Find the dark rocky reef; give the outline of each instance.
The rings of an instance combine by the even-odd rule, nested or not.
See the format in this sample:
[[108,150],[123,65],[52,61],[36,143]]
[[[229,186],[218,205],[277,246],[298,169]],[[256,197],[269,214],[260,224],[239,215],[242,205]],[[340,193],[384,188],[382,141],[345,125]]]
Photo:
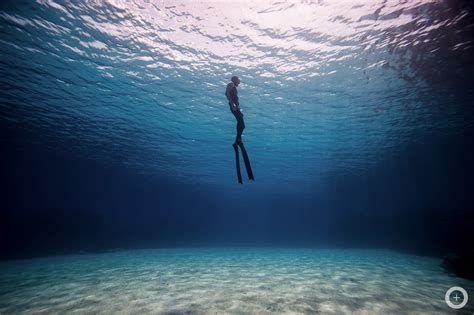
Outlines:
[[445,269],[455,274],[460,277],[466,278],[474,281],[474,253],[467,253],[465,254],[449,254],[444,257],[443,265]]

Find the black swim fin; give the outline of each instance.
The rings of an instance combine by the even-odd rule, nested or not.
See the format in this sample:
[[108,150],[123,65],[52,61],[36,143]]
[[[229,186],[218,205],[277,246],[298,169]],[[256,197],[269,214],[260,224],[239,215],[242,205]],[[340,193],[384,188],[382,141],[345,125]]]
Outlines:
[[240,146],[242,153],[242,154],[246,168],[249,180],[255,180],[253,174],[251,166],[247,152],[242,142],[241,142],[237,144]]
[[237,143],[236,145],[235,143],[232,145],[235,151],[236,167],[238,180],[239,184],[242,184],[242,178],[240,168],[239,155]]

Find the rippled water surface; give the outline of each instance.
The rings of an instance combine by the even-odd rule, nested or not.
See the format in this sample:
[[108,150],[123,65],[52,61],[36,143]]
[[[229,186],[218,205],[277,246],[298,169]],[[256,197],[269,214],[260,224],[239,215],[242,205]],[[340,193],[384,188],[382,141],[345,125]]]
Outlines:
[[321,179],[333,173],[357,173],[368,169],[384,156],[396,153],[408,142],[417,142],[429,135],[451,135],[472,127],[473,19],[468,1],[325,1],[42,1],[2,1],[0,15],[0,120],[11,129],[24,131],[19,145],[38,143],[52,150],[94,159],[104,163],[122,165],[141,172],[167,175],[188,181],[215,184],[235,184],[232,147],[235,125],[224,95],[225,86],[232,74],[240,76],[239,94],[247,125],[244,136],[257,180],[265,184],[305,182]]

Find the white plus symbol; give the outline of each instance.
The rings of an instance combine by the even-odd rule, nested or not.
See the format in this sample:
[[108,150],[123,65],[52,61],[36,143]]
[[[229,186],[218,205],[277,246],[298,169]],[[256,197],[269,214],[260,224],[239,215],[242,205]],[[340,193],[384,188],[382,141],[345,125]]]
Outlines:
[[456,296],[455,294],[454,298],[456,301],[457,303],[459,298],[460,300],[460,298],[456,292]]
[[[461,287],[457,286],[453,286],[447,290],[445,296],[445,300],[448,306],[453,309],[460,309],[464,307],[467,304],[468,300],[468,295],[466,291],[466,290]],[[455,303],[453,302],[451,301],[455,301]]]

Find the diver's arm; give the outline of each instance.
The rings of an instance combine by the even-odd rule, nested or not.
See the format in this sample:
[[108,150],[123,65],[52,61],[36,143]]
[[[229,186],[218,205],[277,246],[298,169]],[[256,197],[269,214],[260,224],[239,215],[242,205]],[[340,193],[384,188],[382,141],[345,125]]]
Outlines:
[[230,97],[232,105],[232,110],[235,111],[240,110],[239,102],[238,100],[237,91],[236,87],[235,87],[231,89],[230,93]]

